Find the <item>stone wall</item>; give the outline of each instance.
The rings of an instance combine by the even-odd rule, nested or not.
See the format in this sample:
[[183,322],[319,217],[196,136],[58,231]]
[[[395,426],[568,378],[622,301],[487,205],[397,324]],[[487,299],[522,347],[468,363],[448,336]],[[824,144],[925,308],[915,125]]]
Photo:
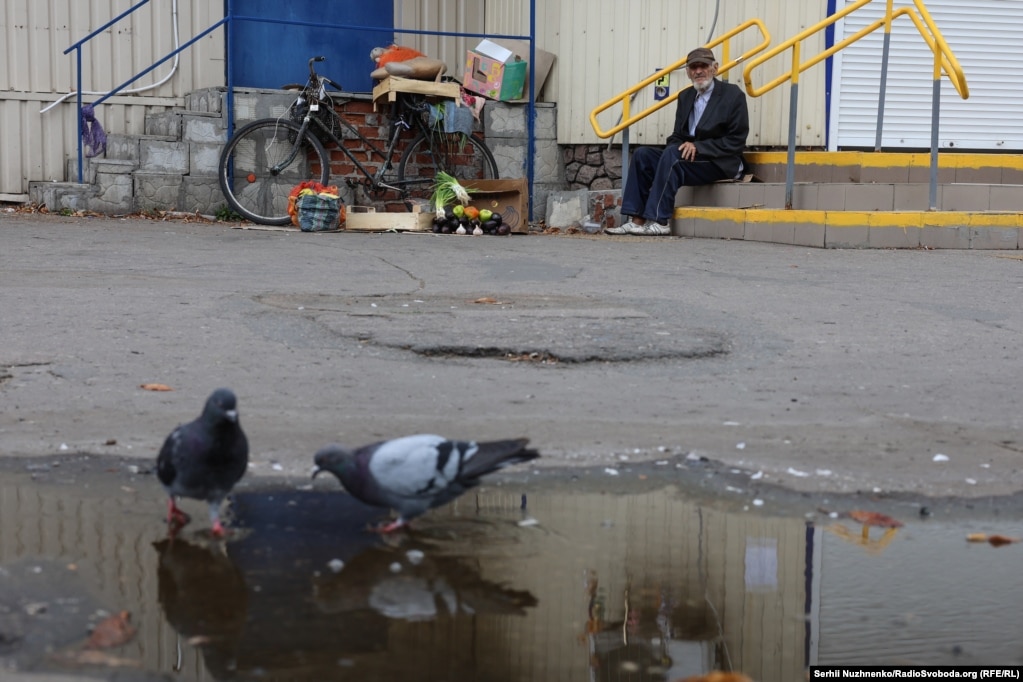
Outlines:
[[594,145],[563,146],[563,157],[568,188],[573,190],[582,189],[598,191],[621,189],[622,167],[622,152],[620,146]]

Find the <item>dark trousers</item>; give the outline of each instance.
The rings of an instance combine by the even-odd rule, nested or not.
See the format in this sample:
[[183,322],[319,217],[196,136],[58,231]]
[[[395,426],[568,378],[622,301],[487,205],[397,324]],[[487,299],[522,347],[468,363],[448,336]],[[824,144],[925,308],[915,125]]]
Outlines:
[[622,215],[642,218],[666,225],[673,215],[676,195],[679,187],[709,184],[725,178],[725,174],[713,163],[706,161],[682,161],[677,143],[665,147],[643,146],[636,148],[628,169],[627,181],[623,191]]

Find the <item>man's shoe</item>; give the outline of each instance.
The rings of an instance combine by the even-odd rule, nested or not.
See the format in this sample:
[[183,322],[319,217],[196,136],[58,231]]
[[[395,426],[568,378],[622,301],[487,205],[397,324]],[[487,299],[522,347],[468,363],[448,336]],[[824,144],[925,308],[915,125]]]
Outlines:
[[631,222],[627,224],[629,234],[635,235],[670,235],[670,228],[666,225],[662,225],[655,222],[649,221],[641,225],[637,225]]
[[630,221],[619,226],[606,228],[604,230],[605,234],[617,235],[621,235],[628,234],[630,230],[628,228],[636,226]]

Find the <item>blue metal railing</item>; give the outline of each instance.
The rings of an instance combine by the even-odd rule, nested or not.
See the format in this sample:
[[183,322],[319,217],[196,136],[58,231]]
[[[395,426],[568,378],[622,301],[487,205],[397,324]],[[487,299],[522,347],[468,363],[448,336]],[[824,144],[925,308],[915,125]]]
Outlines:
[[[83,183],[83,163],[84,151],[83,147],[82,92],[82,49],[83,45],[124,18],[150,2],[150,0],[143,0],[67,48],[64,54],[75,51],[76,67],[76,94],[78,118],[78,156],[77,160],[78,182]],[[221,26],[228,22],[229,18],[225,17],[183,44],[164,57],[91,103],[94,106],[101,104],[143,76],[151,72]]]
[[[528,36],[449,32],[317,23],[271,19],[234,14],[232,0],[227,0],[225,17],[201,32],[147,68],[92,102],[92,106],[99,105],[220,27],[225,26],[226,33],[225,50],[227,99],[226,106],[228,134],[232,134],[234,127],[233,103],[234,83],[234,71],[231,61],[232,33],[229,27],[233,21],[244,21],[325,28],[424,35],[438,35],[456,37],[514,39],[529,41],[529,93],[527,127],[528,144],[526,158],[526,170],[529,193],[529,213],[532,220],[534,170],[536,73],[535,68],[535,0],[530,0],[530,32]],[[78,155],[77,160],[78,182],[82,184],[84,175],[83,161],[84,157],[82,108],[82,47],[98,35],[144,6],[151,0],[142,0],[67,48],[64,55],[74,51],[76,62],[78,130]]]

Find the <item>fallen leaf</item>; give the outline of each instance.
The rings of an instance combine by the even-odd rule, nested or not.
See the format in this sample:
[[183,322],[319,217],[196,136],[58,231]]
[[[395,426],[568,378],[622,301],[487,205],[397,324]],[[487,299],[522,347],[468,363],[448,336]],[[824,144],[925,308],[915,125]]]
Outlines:
[[491,297],[482,297],[473,301],[473,303],[480,304],[485,304],[496,305],[503,304],[503,302]]
[[164,384],[156,383],[145,383],[140,385],[140,388],[151,391],[173,391],[172,388]]
[[855,521],[864,525],[888,528],[898,528],[903,526],[903,523],[889,516],[875,512],[859,510],[849,511],[849,517]]
[[1020,539],[1006,536],[998,534],[990,535],[983,533],[972,533],[967,536],[967,541],[977,543],[986,542],[996,547],[1020,542]]
[[122,611],[106,618],[98,623],[93,630],[84,646],[85,649],[99,649],[115,647],[125,644],[133,638],[136,632],[135,628],[130,623],[130,612]]

